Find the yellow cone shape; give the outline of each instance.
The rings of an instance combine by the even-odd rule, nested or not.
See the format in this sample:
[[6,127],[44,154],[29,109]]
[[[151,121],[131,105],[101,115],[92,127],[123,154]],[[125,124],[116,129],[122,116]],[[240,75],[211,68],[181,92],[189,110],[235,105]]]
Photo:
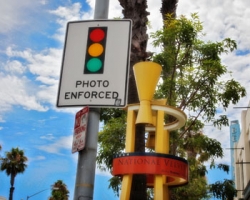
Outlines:
[[139,62],[133,66],[134,73],[140,102],[140,106],[137,117],[136,122],[136,124],[142,123],[146,123],[153,124],[153,120],[151,106],[151,101],[153,97],[155,89],[159,79],[162,68],[159,64],[152,62]]

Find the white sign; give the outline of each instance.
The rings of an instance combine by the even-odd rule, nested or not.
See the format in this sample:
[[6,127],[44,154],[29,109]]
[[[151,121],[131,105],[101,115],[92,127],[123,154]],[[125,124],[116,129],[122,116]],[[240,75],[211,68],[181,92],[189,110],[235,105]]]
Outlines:
[[[90,21],[81,21],[69,22],[67,28],[62,65],[59,87],[57,105],[59,107],[80,106],[101,107],[125,107],[127,103],[128,80],[131,37],[131,20],[92,20]],[[91,57],[100,56],[99,62],[96,62],[97,59],[92,59],[90,63],[89,61]],[[93,63],[98,64],[93,67],[91,66]],[[95,52],[100,51],[101,53]]]
[[75,120],[74,131],[73,140],[72,149],[72,153],[74,153],[76,152],[84,149],[86,140],[86,134],[87,130],[88,116],[89,109],[88,107],[84,107],[84,108],[76,113]]

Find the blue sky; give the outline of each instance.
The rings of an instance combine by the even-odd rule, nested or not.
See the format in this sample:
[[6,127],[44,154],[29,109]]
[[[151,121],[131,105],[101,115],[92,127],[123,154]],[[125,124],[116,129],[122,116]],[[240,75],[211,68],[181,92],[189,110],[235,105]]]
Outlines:
[[[56,102],[59,76],[60,72],[66,25],[67,21],[93,19],[94,0],[81,1],[71,0],[39,0],[35,1],[29,0],[16,1],[9,0],[7,4],[4,0],[0,0],[0,105],[0,143],[3,148],[0,153],[3,157],[5,151],[9,151],[13,146],[24,150],[26,155],[29,159],[28,167],[25,173],[16,177],[14,199],[23,199],[41,190],[49,188],[58,178],[64,181],[70,191],[70,199],[73,199],[77,158],[77,154],[71,154],[72,137],[75,113],[81,108],[56,108]],[[180,0],[177,9],[177,15],[183,14],[188,16],[192,13],[197,12],[204,26],[204,40],[218,41],[228,37],[236,40],[238,47],[237,51],[222,56],[222,61],[232,72],[232,77],[238,81],[248,89],[250,85],[249,78],[250,70],[249,66],[250,54],[249,50],[250,44],[250,39],[249,35],[250,25],[247,21],[250,17],[250,2],[243,0],[222,1],[210,0],[201,0],[196,4],[191,0]],[[96,170],[96,178],[94,199],[99,200],[101,195],[107,199],[117,199],[108,188],[108,174]],[[151,25],[149,33],[162,27],[161,17],[159,11],[161,5],[160,1],[148,0],[148,9],[151,14],[149,18]],[[204,131],[206,135],[219,140],[224,148],[229,148],[229,128],[225,127],[219,130],[207,125]],[[8,197],[9,189],[9,177],[4,173],[0,171],[0,196]],[[118,0],[110,0],[109,18],[122,17],[120,6]],[[228,115],[230,120],[240,120],[241,110],[230,106],[228,110],[221,113]],[[212,182],[225,177],[231,178],[221,172],[216,171],[209,173],[208,180]],[[51,192],[47,190],[31,198],[35,199],[46,199]],[[224,150],[225,157],[217,162],[230,163],[230,151]],[[238,106],[247,106],[249,101],[249,95],[239,102]],[[148,49],[152,51],[157,51],[149,42]]]

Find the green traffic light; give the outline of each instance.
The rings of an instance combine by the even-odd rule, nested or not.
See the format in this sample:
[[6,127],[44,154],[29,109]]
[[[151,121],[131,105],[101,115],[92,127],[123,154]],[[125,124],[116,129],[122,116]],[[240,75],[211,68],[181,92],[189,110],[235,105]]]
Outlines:
[[87,63],[86,68],[87,66],[88,71],[92,72],[96,72],[100,70],[102,66],[102,63],[100,59],[96,58],[91,58]]

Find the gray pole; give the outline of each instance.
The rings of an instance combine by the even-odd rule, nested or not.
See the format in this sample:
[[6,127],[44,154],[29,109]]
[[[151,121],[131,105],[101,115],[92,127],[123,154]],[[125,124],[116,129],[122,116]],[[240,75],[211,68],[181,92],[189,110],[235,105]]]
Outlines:
[[[79,151],[76,178],[74,197],[74,200],[93,200],[94,187],[95,173],[96,163],[97,145],[99,126],[100,113],[100,109],[96,108],[90,108],[89,115],[87,130],[86,137],[86,142],[84,150]],[[107,19],[108,17],[109,0],[96,0],[95,8],[94,19]]]
[[86,139],[85,147],[83,150],[79,151],[78,157],[78,161],[75,187],[74,200],[92,200],[93,198],[94,185],[95,175],[96,157],[97,149],[97,141],[99,125],[99,120],[100,116],[99,109],[94,108],[90,108],[87,128]]
[[109,2],[109,1],[110,0],[96,0],[95,9],[94,15],[94,19],[108,19]]

